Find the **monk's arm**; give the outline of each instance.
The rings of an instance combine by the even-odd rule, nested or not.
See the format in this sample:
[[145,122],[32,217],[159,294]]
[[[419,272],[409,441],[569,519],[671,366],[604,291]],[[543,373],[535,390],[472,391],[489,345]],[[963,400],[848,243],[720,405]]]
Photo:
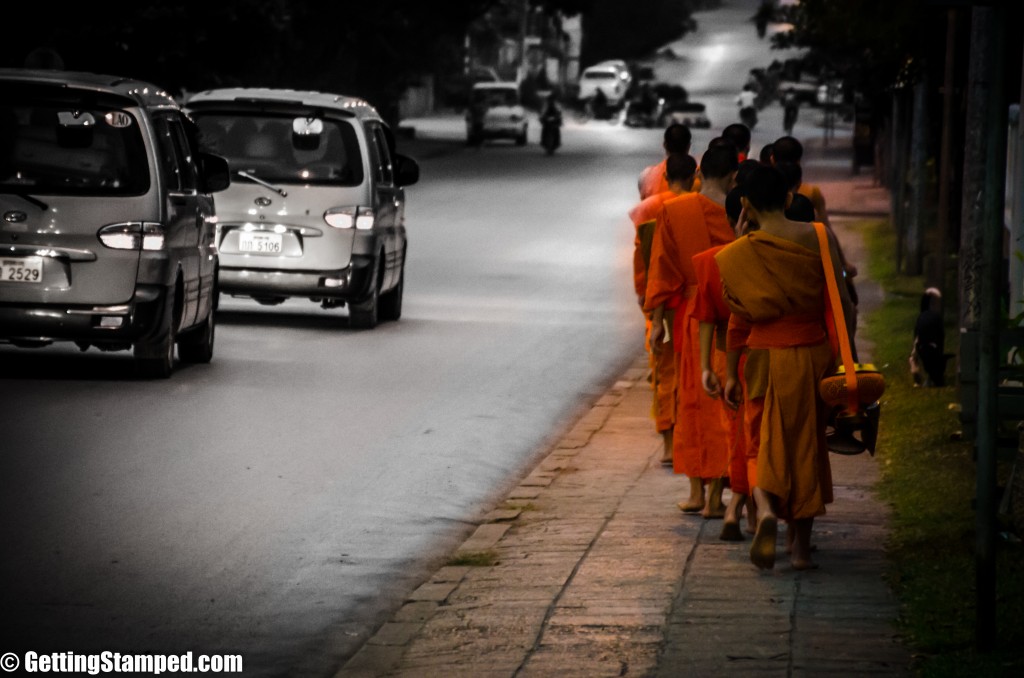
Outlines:
[[[844,262],[842,258],[841,249],[837,240],[833,233],[829,230],[829,246],[834,270],[837,282],[841,283],[843,280]],[[844,309],[852,306],[852,301],[849,296],[848,287],[844,284],[838,284],[839,292]]]
[[665,324],[664,319],[664,305],[659,305],[652,310],[651,315],[651,326],[649,334],[649,346],[652,352],[656,354],[663,350],[663,343],[667,341]]
[[727,406],[736,409],[742,400],[742,394],[738,372],[738,367],[741,351],[739,350],[728,350],[726,357],[726,381],[723,390],[723,399]]
[[824,196],[823,195],[820,190],[815,190],[812,195],[811,199],[818,221],[824,223],[831,231],[831,226]]
[[712,369],[712,351],[714,350],[715,326],[713,322],[699,321],[699,330],[700,359],[701,369],[701,383],[706,393],[713,398],[717,398],[720,393],[720,384],[717,376]]
[[646,280],[647,272],[643,257],[640,240],[637,236],[634,243],[633,271],[634,273],[634,286],[638,299],[639,304],[642,310],[644,302],[644,297],[646,290]]
[[653,235],[645,298],[645,310],[653,311],[655,307],[663,305],[682,290],[684,279],[676,259],[680,248],[675,240],[673,231],[662,208],[662,216]]
[[830,234],[835,244],[835,250],[838,255],[838,260],[841,262],[843,270],[846,272],[846,276],[852,278],[856,276],[858,271],[856,266],[848,261],[835,233],[827,220],[827,214],[826,218],[822,220]]

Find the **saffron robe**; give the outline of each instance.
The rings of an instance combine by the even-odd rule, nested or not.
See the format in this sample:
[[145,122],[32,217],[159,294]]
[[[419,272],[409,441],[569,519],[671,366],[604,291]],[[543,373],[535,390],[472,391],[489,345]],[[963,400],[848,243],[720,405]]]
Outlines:
[[[667,158],[659,163],[646,167],[641,173],[638,180],[638,188],[641,201],[652,196],[669,190],[668,182],[666,176]],[[694,181],[689,192],[699,192],[701,183],[699,177],[695,177]]]
[[816,217],[820,219],[825,206],[825,199],[818,185],[802,182],[796,191],[810,200],[815,210]]
[[[697,289],[694,301],[692,315],[699,323],[709,323],[715,326],[715,345],[712,356],[712,367],[721,385],[725,385],[725,368],[726,334],[731,313],[724,299],[720,274],[713,257],[724,245],[708,249],[693,256],[693,263],[697,278]],[[748,442],[744,427],[744,404],[740,403],[736,410],[726,405],[724,398],[719,397],[721,415],[728,442],[728,473],[732,492],[746,495],[750,494],[750,485],[747,472]]]
[[[750,324],[735,313],[730,315],[726,338],[727,351],[739,351],[738,376],[743,392],[742,410],[743,414],[743,429],[745,444],[745,470],[748,491],[757,486],[757,460],[760,444],[760,433],[768,375],[768,352],[764,349],[750,349],[747,344],[750,328]],[[734,486],[734,491],[740,491]]]
[[667,158],[656,164],[649,166],[641,172],[638,182],[638,188],[641,201],[658,194],[669,190],[667,180],[665,176],[667,160]]
[[[659,353],[650,352],[649,341],[651,322],[650,313],[644,312],[646,326],[644,345],[648,353],[648,363],[651,370],[653,395],[652,404],[652,415],[657,432],[669,430],[674,426],[676,414],[676,357],[671,345],[671,337]],[[647,275],[654,233],[665,201],[676,195],[667,189],[642,201],[631,210],[629,215],[636,229],[634,241],[634,286],[638,297],[641,301],[646,293]]]
[[703,195],[688,192],[665,202],[662,216],[653,241],[644,310],[653,311],[661,305],[666,309],[666,317],[671,317],[673,346],[677,354],[677,410],[673,441],[673,470],[693,478],[717,478],[726,476],[728,464],[727,438],[720,415],[720,405],[705,396],[700,381],[699,322],[691,315],[692,303],[697,287],[697,278],[693,263],[694,255],[711,247],[732,242],[735,238],[723,207]]
[[827,410],[818,393],[818,386],[822,378],[834,370],[834,353],[827,333],[826,298],[823,266],[819,253],[788,240],[756,230],[720,251],[716,257],[722,277],[725,298],[733,313],[751,323],[748,346],[768,349],[769,369],[761,428],[761,436],[757,467],[757,486],[779,498],[779,516],[788,520],[810,518],[824,513],[826,504],[833,502],[833,487],[825,433]]

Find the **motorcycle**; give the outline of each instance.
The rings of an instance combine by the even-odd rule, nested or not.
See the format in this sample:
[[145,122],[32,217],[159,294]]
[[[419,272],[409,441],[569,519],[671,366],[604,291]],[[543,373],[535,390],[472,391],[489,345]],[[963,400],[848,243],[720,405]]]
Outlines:
[[562,125],[562,114],[558,111],[547,111],[540,117],[541,129],[541,143],[547,155],[551,155],[560,145],[560,128]]

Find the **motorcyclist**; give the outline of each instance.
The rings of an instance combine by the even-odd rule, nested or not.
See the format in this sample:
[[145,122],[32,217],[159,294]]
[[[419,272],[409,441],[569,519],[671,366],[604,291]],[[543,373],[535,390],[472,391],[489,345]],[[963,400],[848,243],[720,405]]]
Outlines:
[[543,109],[539,117],[541,125],[541,138],[542,144],[549,154],[554,152],[561,144],[560,135],[560,131],[563,121],[563,115],[556,96],[553,91],[547,98]]
[[609,101],[607,96],[599,86],[596,90],[591,102],[592,109],[594,117],[598,119],[605,119],[610,116],[609,107]]
[[757,119],[756,94],[753,87],[747,83],[736,99],[736,103],[739,109],[740,119],[748,128],[753,129],[756,124]]

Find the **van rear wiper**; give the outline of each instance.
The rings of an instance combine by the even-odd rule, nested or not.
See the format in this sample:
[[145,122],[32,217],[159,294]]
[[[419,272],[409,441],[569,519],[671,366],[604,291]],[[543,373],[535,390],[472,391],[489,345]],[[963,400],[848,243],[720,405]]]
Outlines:
[[37,198],[23,191],[4,188],[0,192],[15,195],[36,206],[46,212],[49,208],[48,204]]
[[288,193],[284,190],[250,173],[243,170],[236,170],[235,174],[276,192],[283,197],[287,197]]

